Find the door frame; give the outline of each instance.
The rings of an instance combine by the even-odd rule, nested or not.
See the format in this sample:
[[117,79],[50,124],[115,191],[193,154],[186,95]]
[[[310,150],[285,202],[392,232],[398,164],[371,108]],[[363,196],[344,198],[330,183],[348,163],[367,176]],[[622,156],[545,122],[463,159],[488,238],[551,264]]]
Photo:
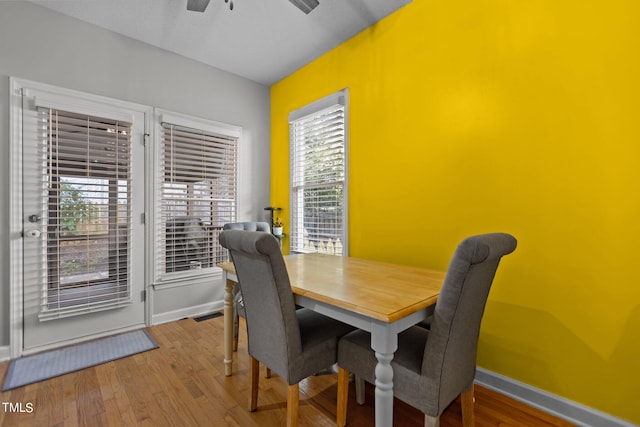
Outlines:
[[[153,179],[148,172],[150,159],[148,141],[153,131],[153,107],[143,105],[32,81],[11,76],[9,80],[9,138],[9,192],[10,199],[9,220],[10,226],[9,241],[9,272],[10,284],[9,288],[10,318],[9,351],[11,360],[20,357],[24,354],[23,334],[24,330],[23,314],[24,292],[23,281],[24,277],[23,264],[23,218],[24,214],[22,201],[23,171],[22,164],[23,160],[22,145],[23,132],[22,117],[22,90],[28,88],[48,92],[57,95],[65,95],[96,102],[103,102],[113,106],[117,106],[144,114],[144,155],[145,181]],[[153,303],[149,285],[149,248],[148,244],[150,232],[148,222],[144,221],[144,258],[143,288],[145,292],[144,313],[145,326],[150,326]],[[144,212],[148,212],[150,198],[148,193],[149,183],[145,182]],[[64,345],[88,339],[84,337],[65,341]],[[95,339],[113,332],[105,332],[91,337]],[[50,347],[56,347],[61,344],[57,344]]]

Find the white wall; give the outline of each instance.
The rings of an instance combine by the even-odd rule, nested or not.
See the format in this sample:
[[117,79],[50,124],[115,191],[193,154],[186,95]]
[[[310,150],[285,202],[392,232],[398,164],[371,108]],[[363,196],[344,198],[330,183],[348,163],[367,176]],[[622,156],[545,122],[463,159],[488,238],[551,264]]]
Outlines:
[[[238,220],[266,219],[264,207],[269,205],[269,88],[251,81],[185,58],[26,2],[0,1],[0,349],[9,345],[9,150],[9,76],[17,77],[147,105],[243,127],[243,138],[239,151],[239,175]],[[154,314],[180,312],[197,300],[199,304],[215,303],[222,295],[220,289],[212,293],[209,286],[195,286],[187,292],[158,292],[154,298]]]

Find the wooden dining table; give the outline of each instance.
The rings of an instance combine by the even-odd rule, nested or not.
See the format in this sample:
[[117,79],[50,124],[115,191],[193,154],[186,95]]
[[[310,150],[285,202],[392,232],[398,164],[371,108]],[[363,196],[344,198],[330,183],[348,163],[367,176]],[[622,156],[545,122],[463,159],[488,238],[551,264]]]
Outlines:
[[[390,427],[393,421],[393,370],[391,362],[398,343],[398,334],[425,319],[436,302],[445,277],[445,272],[377,261],[321,254],[298,254],[284,257],[296,304],[341,321],[371,333],[371,346],[377,357],[375,388],[375,427]],[[232,288],[238,280],[232,262],[226,261],[218,265],[222,268],[225,282],[224,321],[225,375],[231,375],[233,359],[233,313]]]

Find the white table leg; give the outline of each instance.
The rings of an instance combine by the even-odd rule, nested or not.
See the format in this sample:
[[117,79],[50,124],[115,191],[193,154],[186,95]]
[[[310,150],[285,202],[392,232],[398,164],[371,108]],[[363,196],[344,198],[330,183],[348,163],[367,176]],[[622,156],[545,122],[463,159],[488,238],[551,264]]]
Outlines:
[[375,353],[378,362],[375,369],[375,427],[391,427],[393,424],[393,370],[391,363],[394,353],[397,348],[397,334],[393,331],[389,324],[379,324],[372,327],[371,340],[371,345]]
[[223,271],[223,280],[225,284],[224,307],[224,362],[225,376],[232,376],[233,349],[233,325],[234,311],[232,290],[235,283],[227,278],[227,273]]

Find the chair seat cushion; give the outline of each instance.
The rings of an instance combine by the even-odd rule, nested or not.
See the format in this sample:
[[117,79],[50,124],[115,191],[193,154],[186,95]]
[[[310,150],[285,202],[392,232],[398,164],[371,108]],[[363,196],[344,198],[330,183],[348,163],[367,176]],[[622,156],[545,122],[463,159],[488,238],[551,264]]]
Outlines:
[[337,362],[337,350],[339,338],[355,329],[354,327],[315,312],[309,309],[302,308],[296,311],[300,332],[302,351],[300,364],[290,364],[290,368],[296,366],[300,369],[290,373],[289,383],[293,384],[305,378],[314,373],[327,368]]
[[[421,409],[418,398],[421,385],[421,373],[424,351],[429,333],[425,328],[414,326],[398,335],[398,348],[391,363],[394,370],[394,395],[415,407]],[[375,383],[375,368],[377,361],[375,354],[371,347],[371,336],[368,332],[357,330],[346,335],[339,340],[338,361],[339,366],[373,384]],[[396,384],[402,384],[402,387],[397,387]]]

